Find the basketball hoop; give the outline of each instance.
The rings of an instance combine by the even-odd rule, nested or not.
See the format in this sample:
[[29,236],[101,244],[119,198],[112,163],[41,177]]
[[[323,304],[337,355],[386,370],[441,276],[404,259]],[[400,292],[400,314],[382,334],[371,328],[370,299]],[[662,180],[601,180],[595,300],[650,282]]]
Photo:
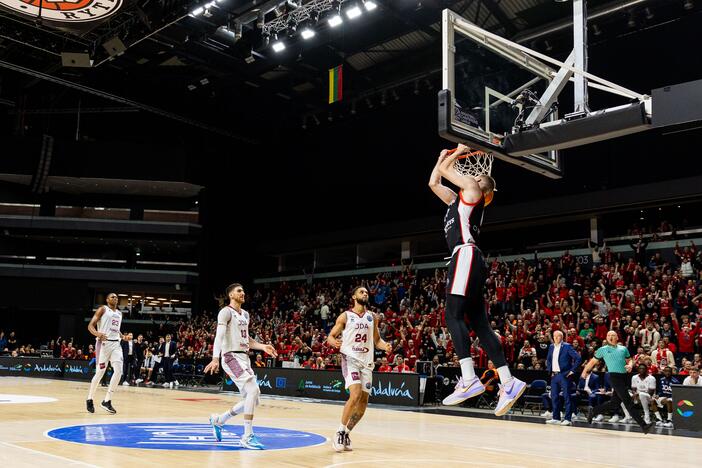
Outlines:
[[[477,177],[483,175],[491,175],[492,166],[494,159],[493,154],[482,151],[476,150],[459,156],[454,163],[454,170],[459,174],[463,176],[468,176]],[[457,150],[452,148],[447,154],[451,154]]]

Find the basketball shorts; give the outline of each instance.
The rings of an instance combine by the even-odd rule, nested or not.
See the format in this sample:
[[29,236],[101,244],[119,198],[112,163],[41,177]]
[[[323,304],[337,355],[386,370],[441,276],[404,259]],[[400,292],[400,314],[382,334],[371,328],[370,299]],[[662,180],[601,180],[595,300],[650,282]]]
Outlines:
[[243,388],[246,382],[252,379],[256,380],[255,374],[251,367],[250,360],[248,354],[240,353],[228,352],[222,354],[222,367],[225,372],[233,381],[243,396],[244,391]]
[[96,355],[97,359],[96,364],[96,369],[106,369],[108,362],[111,363],[113,368],[120,366],[120,370],[123,362],[123,354],[120,341],[104,341],[96,340]]
[[483,258],[482,252],[476,247],[472,245],[467,245],[462,247],[453,255],[449,264],[448,274],[447,293],[467,297],[475,295],[483,296],[484,275],[486,267]]
[[367,367],[361,362],[355,359],[349,358],[342,354],[341,365],[342,373],[345,380],[345,388],[349,388],[351,385],[360,384],[363,391],[367,393],[371,393],[372,383],[372,368]]

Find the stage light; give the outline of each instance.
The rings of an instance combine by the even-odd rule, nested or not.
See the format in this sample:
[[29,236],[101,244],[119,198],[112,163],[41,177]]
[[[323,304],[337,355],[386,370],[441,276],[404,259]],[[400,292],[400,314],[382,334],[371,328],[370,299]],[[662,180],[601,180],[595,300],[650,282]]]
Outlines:
[[374,1],[370,0],[366,0],[363,2],[366,10],[368,11],[372,11],[376,9],[377,9],[377,5]]
[[338,26],[343,23],[343,19],[341,17],[338,13],[334,13],[333,15],[329,17],[328,22],[329,26],[333,28]]
[[349,8],[345,11],[346,14],[349,19],[354,19],[362,15],[362,11],[360,7],[356,4],[355,4]]
[[204,13],[205,9],[202,7],[198,7],[191,11],[190,15],[194,17],[200,16],[200,15]]
[[315,36],[316,34],[314,30],[308,27],[306,27],[300,32],[301,36],[304,40],[308,40]]
[[281,41],[277,41],[272,44],[272,49],[277,53],[282,52],[286,48],[285,44]]
[[683,6],[685,10],[692,10],[694,7],[694,1],[692,0],[685,0]]

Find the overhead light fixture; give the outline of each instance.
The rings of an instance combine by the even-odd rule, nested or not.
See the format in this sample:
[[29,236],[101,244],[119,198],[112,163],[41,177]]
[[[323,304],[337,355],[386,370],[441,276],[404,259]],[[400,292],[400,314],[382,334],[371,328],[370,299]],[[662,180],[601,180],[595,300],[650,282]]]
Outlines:
[[214,1],[212,1],[210,2],[206,4],[205,3],[205,8],[208,9],[213,8],[211,7],[215,6],[216,2]]
[[194,91],[197,87],[195,85],[191,84],[190,83],[187,87],[188,90],[190,91]]
[[336,13],[329,17],[328,22],[329,26],[333,28],[338,26],[342,24],[343,20],[340,14]]
[[227,0],[214,0],[218,3],[223,3]]
[[649,7],[646,7],[644,11],[645,12],[645,16],[647,20],[651,20],[654,18],[654,14],[652,12]]
[[205,9],[202,7],[198,7],[191,11],[190,15],[194,17],[200,16],[200,15],[204,13]]
[[565,3],[569,0],[555,0],[556,3]]
[[377,9],[377,5],[374,1],[370,0],[364,0],[364,6],[367,11],[372,11],[376,9]]
[[300,33],[301,37],[305,40],[309,40],[310,39],[316,35],[315,31],[309,27],[305,27]]
[[593,33],[595,36],[600,36],[602,32],[600,28],[599,28],[597,24],[594,24],[592,25]]
[[362,11],[358,4],[353,4],[350,8],[346,9],[345,13],[349,19],[354,19],[362,15]]
[[282,52],[286,48],[285,44],[281,41],[280,40],[275,42],[272,45],[272,49],[277,53]]
[[694,7],[694,1],[692,0],[685,0],[683,6],[685,10],[692,10]]

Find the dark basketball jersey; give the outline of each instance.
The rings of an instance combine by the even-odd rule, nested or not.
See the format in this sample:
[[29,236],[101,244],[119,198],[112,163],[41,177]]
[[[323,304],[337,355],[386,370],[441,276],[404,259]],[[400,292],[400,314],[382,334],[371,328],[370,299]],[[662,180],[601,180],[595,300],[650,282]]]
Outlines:
[[449,251],[453,252],[455,247],[463,244],[472,243],[479,247],[480,235],[480,228],[482,223],[484,211],[484,197],[474,204],[469,204],[463,201],[462,193],[460,191],[458,196],[448,208],[444,220],[444,227],[446,240],[448,245]]
[[672,398],[672,384],[679,384],[679,382],[676,378],[671,376],[670,380],[664,376],[661,376],[659,383],[659,388],[658,395],[662,397]]

